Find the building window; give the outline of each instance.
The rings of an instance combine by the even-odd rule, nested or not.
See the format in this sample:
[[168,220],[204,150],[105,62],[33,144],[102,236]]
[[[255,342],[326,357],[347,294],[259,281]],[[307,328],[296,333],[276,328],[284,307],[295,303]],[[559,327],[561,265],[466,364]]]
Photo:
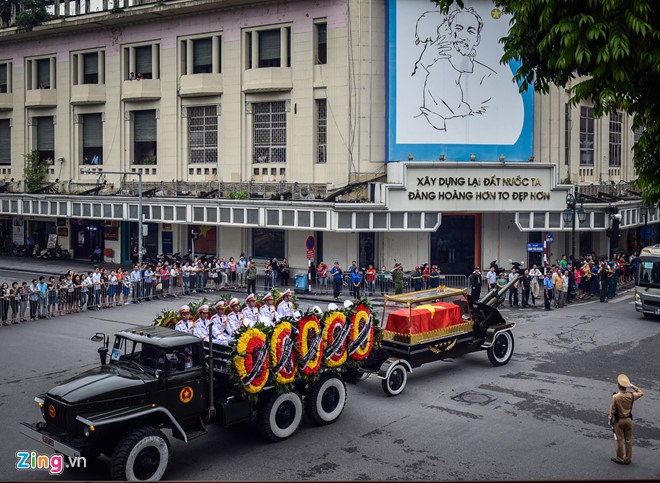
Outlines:
[[213,73],[221,73],[221,36],[208,37],[182,40],[181,45],[182,75]]
[[10,83],[11,75],[11,64],[6,62],[4,63],[0,63],[0,93],[11,93],[11,81]]
[[189,156],[189,163],[217,163],[218,159],[218,110],[216,105],[211,106],[197,106],[188,108],[188,134]]
[[43,117],[37,117],[33,118],[33,123],[36,127],[36,149],[39,153],[39,159],[47,164],[54,164],[55,153],[54,150],[54,116],[45,116]]
[[132,47],[125,47],[124,52],[125,65],[124,70],[124,80],[159,79],[160,75],[159,46],[158,44],[145,45]]
[[615,111],[610,114],[609,129],[609,166],[614,167],[621,167],[622,138],[622,113]]
[[565,164],[568,165],[570,164],[571,132],[571,107],[568,102],[565,105],[565,120],[564,118],[565,126]]
[[316,138],[317,142],[317,163],[327,163],[327,99],[316,99],[317,134]]
[[595,129],[593,108],[584,106],[581,106],[580,121],[580,166],[594,166],[594,149]]
[[316,48],[315,57],[315,64],[327,64],[327,23],[323,22],[323,23],[320,22],[315,24],[316,34],[316,40],[315,44]]
[[290,53],[291,51],[291,31],[290,27],[283,27],[274,29],[250,31],[246,33],[246,47],[245,52],[247,69],[257,68],[290,67],[291,63]]
[[255,103],[252,106],[253,118],[253,163],[286,163],[286,148],[287,128],[286,109],[284,100],[275,102]]
[[73,73],[73,85],[96,84],[104,84],[105,82],[101,75],[104,59],[104,51],[95,51],[93,52],[74,54],[72,59]]
[[101,113],[94,113],[81,115],[82,125],[82,151],[83,155],[82,164],[87,165],[99,165],[103,164],[103,122]]
[[0,119],[0,165],[11,165],[11,124],[9,119]]
[[280,41],[281,32],[280,28],[271,30],[260,31],[258,34],[259,42],[259,68],[276,67],[281,67],[281,39]]
[[133,111],[133,164],[140,165],[155,165],[157,161],[157,123],[155,110],[144,110],[140,111]]
[[56,77],[56,64],[55,57],[48,57],[44,58],[34,59],[27,60],[27,71],[26,75],[27,87],[28,90],[41,89],[55,89],[56,87],[55,81]]
[[256,228],[252,230],[253,235],[252,246],[253,248],[252,253],[254,258],[269,259],[276,257],[281,261],[285,256],[285,230],[269,229]]

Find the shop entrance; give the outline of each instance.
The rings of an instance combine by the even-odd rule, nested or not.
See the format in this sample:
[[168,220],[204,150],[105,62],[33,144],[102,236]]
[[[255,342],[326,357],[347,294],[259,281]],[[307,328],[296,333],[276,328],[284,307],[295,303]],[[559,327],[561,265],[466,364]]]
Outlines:
[[442,223],[436,232],[431,234],[430,253],[430,265],[437,265],[443,274],[470,274],[475,264],[475,230],[476,217],[472,215],[447,215],[443,214]]
[[72,236],[71,240],[74,256],[74,258],[90,258],[97,246],[104,250],[102,227],[101,222],[84,220],[71,220],[71,232]]
[[359,247],[358,264],[359,268],[368,268],[369,264],[376,266],[375,259],[375,232],[359,232]]

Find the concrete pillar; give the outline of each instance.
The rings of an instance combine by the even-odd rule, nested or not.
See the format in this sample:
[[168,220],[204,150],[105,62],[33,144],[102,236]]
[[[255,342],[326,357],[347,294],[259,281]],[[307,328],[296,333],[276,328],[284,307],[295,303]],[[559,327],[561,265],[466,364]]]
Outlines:
[[49,75],[50,79],[50,89],[55,89],[57,88],[56,79],[56,58],[54,57],[50,57],[50,71]]
[[287,29],[285,26],[280,29],[280,53],[281,57],[280,64],[281,67],[288,67],[287,61],[288,55]]
[[91,5],[90,6],[91,1],[89,0],[84,0],[85,9],[85,13],[87,14],[91,12],[90,11]]
[[35,60],[30,60],[28,61],[31,68],[31,80],[30,84],[29,89],[36,89],[39,87],[38,84],[38,76],[37,61]]
[[57,17],[61,16],[60,15],[60,0],[54,0],[54,15]]
[[252,36],[252,53],[251,51],[252,59],[252,68],[259,68],[259,32],[254,30],[251,34]]
[[77,54],[77,77],[76,81],[77,85],[83,85],[84,83],[84,55],[82,54]]
[[220,73],[220,36],[212,36],[212,73],[216,74]]
[[66,18],[67,17],[70,16],[70,0],[64,0],[65,2],[64,14]]
[[129,50],[129,73],[132,72],[136,75],[137,75],[136,68],[136,56],[135,47],[130,47]]
[[102,9],[103,11],[107,11],[109,8],[109,0],[102,0]]
[[186,42],[186,74],[189,75],[193,74],[194,68],[194,60],[193,39],[188,39],[184,42]]
[[101,84],[105,84],[105,64],[104,60],[105,58],[104,51],[99,51],[98,54],[98,83]]
[[7,64],[7,77],[8,75],[7,82],[7,92],[12,93],[13,91],[13,85],[12,81],[13,77],[13,63],[11,62]]
[[152,78],[157,80],[160,76],[159,75],[159,46],[156,44],[152,44]]

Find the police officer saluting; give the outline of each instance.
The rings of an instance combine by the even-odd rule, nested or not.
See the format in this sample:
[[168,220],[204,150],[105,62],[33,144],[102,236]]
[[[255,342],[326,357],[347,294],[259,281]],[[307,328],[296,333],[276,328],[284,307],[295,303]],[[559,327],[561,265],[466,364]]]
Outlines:
[[[616,446],[616,456],[610,460],[619,464],[630,464],[632,455],[632,409],[634,401],[640,398],[644,395],[640,389],[631,383],[628,377],[624,374],[620,374],[617,378],[618,387],[619,391],[613,394],[609,412],[609,421],[613,426],[615,434]],[[633,392],[626,391],[629,386]]]
[[193,323],[191,319],[191,310],[188,305],[184,305],[179,309],[179,313],[182,319],[175,325],[175,329],[179,331],[191,334],[193,333],[194,327]]

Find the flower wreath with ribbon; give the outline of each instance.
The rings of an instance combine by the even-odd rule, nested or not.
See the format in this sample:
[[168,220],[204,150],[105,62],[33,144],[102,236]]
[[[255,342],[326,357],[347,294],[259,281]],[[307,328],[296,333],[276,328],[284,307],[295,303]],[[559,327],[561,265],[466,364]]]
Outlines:
[[233,365],[238,376],[239,382],[243,389],[249,394],[255,394],[262,390],[269,378],[269,339],[265,333],[258,328],[253,327],[244,331],[240,334],[236,343],[236,350],[237,354],[234,358]]
[[296,341],[296,328],[290,321],[285,319],[275,326],[270,337],[270,367],[276,384],[285,385],[293,383],[297,373],[296,353],[295,349]]
[[340,311],[327,312],[323,320],[324,359],[325,365],[329,368],[336,368],[344,364],[347,359],[347,342],[350,326],[350,320],[347,325],[346,314]]
[[319,370],[323,362],[324,332],[321,324],[318,318],[315,314],[307,314],[298,321],[297,342],[298,356],[298,365],[300,369],[300,374],[304,376],[314,376]]

